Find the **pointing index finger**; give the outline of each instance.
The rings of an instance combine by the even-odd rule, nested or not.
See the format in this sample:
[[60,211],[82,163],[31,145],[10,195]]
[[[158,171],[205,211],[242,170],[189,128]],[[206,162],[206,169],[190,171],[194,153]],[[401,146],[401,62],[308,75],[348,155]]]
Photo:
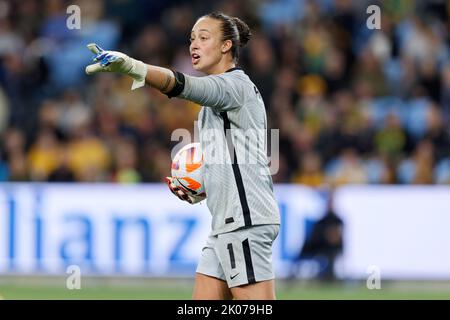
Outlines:
[[104,51],[103,49],[96,44],[95,43],[91,43],[87,45],[87,48],[92,52],[97,55],[98,54]]

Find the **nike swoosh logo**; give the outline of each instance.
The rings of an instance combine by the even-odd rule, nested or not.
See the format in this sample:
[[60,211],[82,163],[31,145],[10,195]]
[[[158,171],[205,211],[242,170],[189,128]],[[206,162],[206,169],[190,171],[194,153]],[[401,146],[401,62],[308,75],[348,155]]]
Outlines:
[[238,274],[240,273],[236,274],[233,276],[230,275],[230,279],[233,280],[236,276],[240,275]]

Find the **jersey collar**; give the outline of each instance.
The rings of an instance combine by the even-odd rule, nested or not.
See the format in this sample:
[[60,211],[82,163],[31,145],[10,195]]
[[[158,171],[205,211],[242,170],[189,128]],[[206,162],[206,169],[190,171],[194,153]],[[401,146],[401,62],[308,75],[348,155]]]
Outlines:
[[229,69],[226,71],[224,72],[231,72],[237,70],[242,70],[242,68],[238,67],[234,67],[230,69]]

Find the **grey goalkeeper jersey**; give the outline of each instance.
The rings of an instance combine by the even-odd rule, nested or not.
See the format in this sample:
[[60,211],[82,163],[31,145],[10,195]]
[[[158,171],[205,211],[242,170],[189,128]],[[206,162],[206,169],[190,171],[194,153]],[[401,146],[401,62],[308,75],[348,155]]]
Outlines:
[[256,87],[249,78],[241,69],[233,68],[225,73],[218,75],[213,75],[202,77],[192,77],[174,71],[177,81],[176,87],[168,95],[186,99],[202,105],[198,120],[200,140],[204,156],[204,181],[207,198],[207,205],[212,215],[212,235],[229,232],[242,227],[265,224],[279,224],[280,220],[278,207],[274,196],[272,179],[269,170],[266,148],[267,121],[264,103]]

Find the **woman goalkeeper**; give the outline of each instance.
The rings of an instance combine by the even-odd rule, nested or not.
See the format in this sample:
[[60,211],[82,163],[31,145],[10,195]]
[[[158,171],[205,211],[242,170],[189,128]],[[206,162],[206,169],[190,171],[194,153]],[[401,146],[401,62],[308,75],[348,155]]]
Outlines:
[[[130,75],[133,79],[132,90],[147,84],[159,90],[170,98],[176,97],[192,101],[203,106],[199,114],[200,142],[204,151],[211,147],[207,132],[221,132],[215,135],[214,148],[225,147],[226,152],[216,152],[213,160],[212,153],[204,152],[205,175],[204,182],[208,207],[212,215],[212,231],[202,252],[196,272],[193,299],[275,299],[274,273],[272,263],[272,244],[278,234],[280,221],[278,207],[274,197],[265,144],[259,144],[259,134],[267,129],[265,106],[258,90],[242,69],[236,67],[239,56],[239,48],[246,44],[251,35],[248,26],[240,19],[220,13],[211,13],[198,19],[192,29],[190,37],[190,51],[193,68],[207,75],[203,77],[192,77],[176,71],[143,63],[120,52],[103,50],[95,44],[89,44],[88,48],[96,54],[95,63],[86,67],[86,73],[115,72]],[[198,200],[173,184],[170,176],[167,180],[170,190],[181,199],[193,204]],[[245,144],[247,137],[252,145]]]

